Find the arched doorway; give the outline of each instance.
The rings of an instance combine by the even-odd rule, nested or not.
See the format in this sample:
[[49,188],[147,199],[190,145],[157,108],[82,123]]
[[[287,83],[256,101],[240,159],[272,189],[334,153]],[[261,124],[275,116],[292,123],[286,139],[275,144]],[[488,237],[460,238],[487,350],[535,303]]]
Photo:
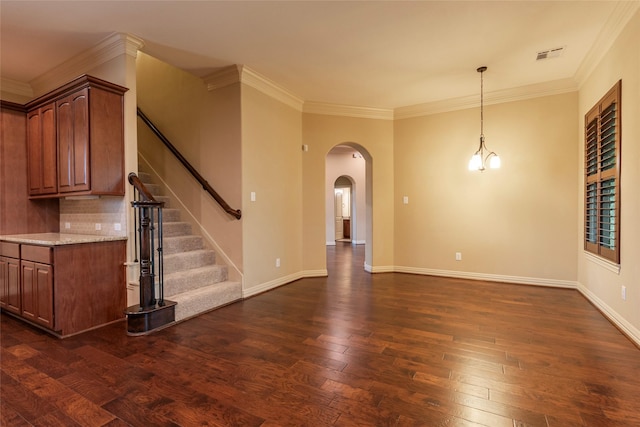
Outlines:
[[[335,245],[337,240],[343,242],[348,238],[344,236],[345,224],[345,217],[348,217],[347,227],[350,243],[354,245],[365,245],[365,268],[372,265],[372,205],[371,200],[372,188],[372,159],[367,150],[359,144],[349,142],[334,146],[327,154],[325,167],[326,187],[325,191],[326,197],[326,245]],[[348,209],[339,212],[342,206],[348,187],[349,199]],[[336,199],[341,199],[337,204]]]

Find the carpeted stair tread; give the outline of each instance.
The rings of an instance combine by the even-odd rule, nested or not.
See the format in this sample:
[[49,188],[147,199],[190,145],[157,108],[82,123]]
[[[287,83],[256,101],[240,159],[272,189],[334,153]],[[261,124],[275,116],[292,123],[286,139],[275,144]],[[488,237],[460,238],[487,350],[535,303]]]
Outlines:
[[181,321],[213,309],[241,299],[242,295],[241,284],[238,282],[224,281],[208,286],[192,290],[171,296],[166,298],[178,303],[176,306],[176,321]]

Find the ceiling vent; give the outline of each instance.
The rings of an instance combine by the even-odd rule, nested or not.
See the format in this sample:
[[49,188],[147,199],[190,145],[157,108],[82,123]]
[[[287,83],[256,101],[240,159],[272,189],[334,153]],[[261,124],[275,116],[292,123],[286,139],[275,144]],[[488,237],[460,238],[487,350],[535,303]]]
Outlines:
[[560,47],[556,48],[550,49],[543,51],[541,51],[537,53],[536,61],[560,57],[563,53],[565,49],[565,47]]

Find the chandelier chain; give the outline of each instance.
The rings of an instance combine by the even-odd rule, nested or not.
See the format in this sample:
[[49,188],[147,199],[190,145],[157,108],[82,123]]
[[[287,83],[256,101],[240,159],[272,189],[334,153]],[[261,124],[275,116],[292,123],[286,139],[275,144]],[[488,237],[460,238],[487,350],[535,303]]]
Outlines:
[[483,74],[484,70],[482,70],[480,71],[481,77],[481,109],[480,113],[481,117],[481,137],[484,137],[483,130]]

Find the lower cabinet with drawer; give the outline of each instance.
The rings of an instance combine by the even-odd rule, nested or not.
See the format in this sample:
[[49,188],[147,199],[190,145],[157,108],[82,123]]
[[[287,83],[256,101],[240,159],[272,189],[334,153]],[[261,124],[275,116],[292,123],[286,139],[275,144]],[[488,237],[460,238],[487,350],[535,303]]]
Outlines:
[[45,246],[0,242],[0,308],[38,326],[42,327],[60,337],[72,335],[123,319],[126,305],[126,293],[124,263],[126,250],[124,241],[103,242],[53,246]]

